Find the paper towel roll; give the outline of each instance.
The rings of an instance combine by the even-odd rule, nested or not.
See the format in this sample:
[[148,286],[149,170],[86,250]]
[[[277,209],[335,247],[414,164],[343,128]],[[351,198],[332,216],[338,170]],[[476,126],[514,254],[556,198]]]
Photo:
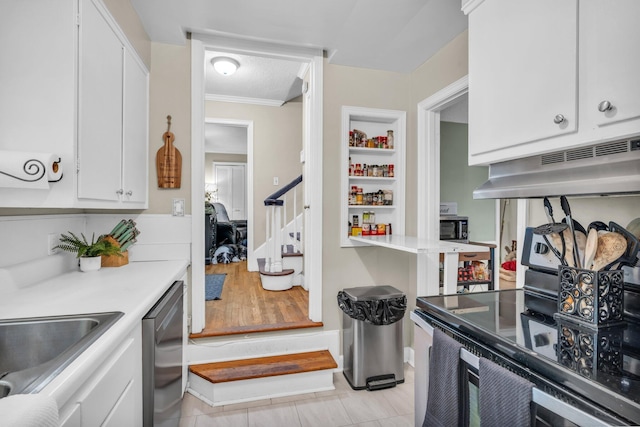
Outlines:
[[62,177],[62,168],[60,164],[61,160],[58,155],[51,153],[23,152],[17,151],[3,151],[0,151],[0,188],[22,188],[49,189],[49,182],[58,182]]

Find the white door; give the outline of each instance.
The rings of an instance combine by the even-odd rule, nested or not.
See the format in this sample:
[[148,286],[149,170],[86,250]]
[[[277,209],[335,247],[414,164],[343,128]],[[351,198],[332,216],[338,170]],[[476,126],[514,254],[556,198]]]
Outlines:
[[217,193],[213,200],[224,205],[231,220],[247,220],[246,203],[246,163],[228,163],[214,162],[214,170],[215,182],[217,186]]

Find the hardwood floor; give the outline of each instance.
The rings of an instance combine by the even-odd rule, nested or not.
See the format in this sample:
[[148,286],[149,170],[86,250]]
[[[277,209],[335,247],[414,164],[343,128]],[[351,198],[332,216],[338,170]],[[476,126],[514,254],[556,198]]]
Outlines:
[[227,274],[222,291],[221,300],[206,301],[205,329],[200,333],[190,335],[191,338],[219,336],[302,328],[321,327],[322,322],[313,322],[308,319],[308,292],[298,285],[287,291],[267,291],[262,288],[259,273],[247,271],[246,260],[238,263],[222,264],[213,264],[205,266],[205,274]]

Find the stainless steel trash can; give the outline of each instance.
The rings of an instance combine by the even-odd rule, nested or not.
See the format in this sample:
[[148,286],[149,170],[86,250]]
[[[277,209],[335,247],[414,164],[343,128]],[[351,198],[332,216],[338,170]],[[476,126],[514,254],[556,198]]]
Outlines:
[[343,373],[352,388],[356,390],[365,389],[374,390],[392,387],[404,381],[403,350],[403,324],[402,319],[406,310],[406,296],[399,290],[391,286],[364,286],[345,289],[338,293],[338,303],[343,312]]

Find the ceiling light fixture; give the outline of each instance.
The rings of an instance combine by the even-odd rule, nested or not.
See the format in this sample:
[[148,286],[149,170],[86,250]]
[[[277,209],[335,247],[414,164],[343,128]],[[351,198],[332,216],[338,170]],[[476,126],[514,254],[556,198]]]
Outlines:
[[240,65],[237,61],[231,58],[227,57],[216,57],[211,60],[211,62],[214,68],[218,73],[222,75],[227,76],[234,74]]

